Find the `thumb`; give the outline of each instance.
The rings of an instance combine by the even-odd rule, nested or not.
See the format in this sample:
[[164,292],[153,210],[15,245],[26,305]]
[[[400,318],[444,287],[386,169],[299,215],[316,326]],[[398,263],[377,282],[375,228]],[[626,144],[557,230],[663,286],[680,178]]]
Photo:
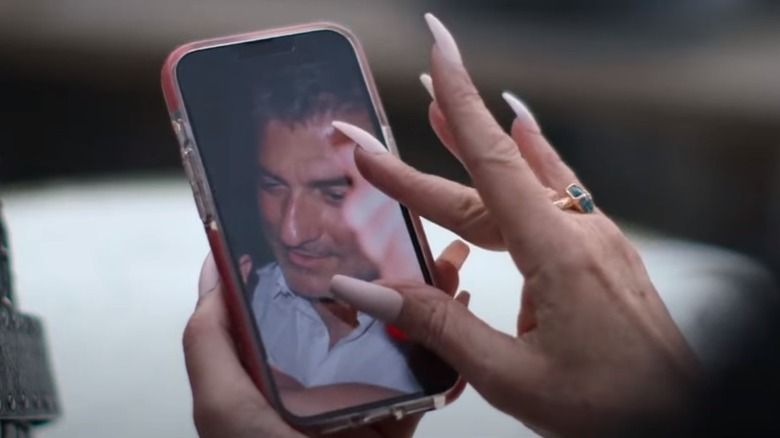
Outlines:
[[[525,342],[494,329],[470,312],[465,305],[431,286],[419,283],[396,284],[392,288],[336,274],[332,279],[330,287],[333,294],[360,310],[385,322],[396,326],[411,338],[437,354],[454,368],[479,391],[490,390],[490,381],[495,382],[495,376],[503,374],[506,363],[532,363],[522,357],[531,354]],[[514,356],[511,360],[507,361],[509,355]]]
[[183,345],[185,361],[195,402],[201,401],[220,400],[227,389],[245,386],[253,389],[253,383],[242,367],[235,344],[231,336],[229,316],[223,301],[219,276],[213,258],[210,253],[203,265],[199,282],[199,298],[197,307],[187,324],[183,336]]
[[248,436],[303,437],[287,426],[271,407],[259,391],[249,375],[242,366],[235,344],[231,335],[229,314],[223,300],[221,283],[213,257],[210,253],[203,265],[199,282],[199,302],[184,331],[183,340],[185,362],[193,393],[193,415],[199,437],[244,437]]

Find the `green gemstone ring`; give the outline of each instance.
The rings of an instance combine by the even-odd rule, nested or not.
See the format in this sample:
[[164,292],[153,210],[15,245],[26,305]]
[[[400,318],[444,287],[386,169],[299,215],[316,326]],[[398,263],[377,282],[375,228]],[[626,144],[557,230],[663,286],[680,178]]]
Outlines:
[[569,209],[578,211],[581,213],[591,213],[595,211],[594,203],[591,195],[577,184],[570,184],[565,190],[566,196],[554,202],[554,205],[562,209]]

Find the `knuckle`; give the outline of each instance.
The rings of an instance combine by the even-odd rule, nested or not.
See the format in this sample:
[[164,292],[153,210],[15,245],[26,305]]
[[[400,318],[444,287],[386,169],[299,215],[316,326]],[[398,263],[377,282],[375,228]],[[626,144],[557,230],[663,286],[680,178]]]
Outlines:
[[423,332],[423,337],[422,342],[424,346],[431,347],[440,343],[449,329],[451,322],[453,308],[452,307],[454,300],[446,299],[429,300],[428,312],[425,324],[426,328]]
[[474,108],[475,105],[482,106],[483,102],[481,97],[478,91],[468,77],[464,76],[455,81],[452,86],[449,96],[460,108],[469,109]]
[[456,226],[459,228],[466,228],[471,227],[474,223],[478,223],[487,215],[487,211],[481,199],[475,190],[471,189],[472,190],[464,191],[459,195],[455,205],[454,204],[455,210],[459,214],[455,216]]
[[491,170],[498,168],[516,165],[520,156],[519,150],[511,137],[499,129],[487,136],[486,145],[483,149],[484,152],[475,156],[471,164],[472,169],[477,168],[483,168]]
[[500,249],[505,247],[504,239],[493,220],[489,211],[476,190],[470,189],[461,193],[455,200],[453,211],[457,213],[451,216],[451,221],[444,226],[455,231],[465,239],[484,247],[494,249]]

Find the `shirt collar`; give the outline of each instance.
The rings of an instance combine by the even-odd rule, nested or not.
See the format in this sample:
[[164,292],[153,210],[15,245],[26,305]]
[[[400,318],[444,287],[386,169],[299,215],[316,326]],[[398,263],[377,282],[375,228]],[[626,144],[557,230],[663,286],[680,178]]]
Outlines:
[[[275,287],[272,293],[272,298],[275,300],[279,298],[293,299],[293,300],[301,302],[300,304],[305,304],[313,310],[312,303],[292,292],[287,283],[280,265],[276,263],[273,269],[274,281]],[[363,327],[364,331],[371,327],[376,320],[376,319],[365,313],[358,311],[357,316],[359,327]]]
[[292,297],[298,297],[290,289],[284,277],[283,272],[280,266],[277,263],[273,271],[275,287],[273,291],[273,299],[276,299],[281,296],[289,298]]

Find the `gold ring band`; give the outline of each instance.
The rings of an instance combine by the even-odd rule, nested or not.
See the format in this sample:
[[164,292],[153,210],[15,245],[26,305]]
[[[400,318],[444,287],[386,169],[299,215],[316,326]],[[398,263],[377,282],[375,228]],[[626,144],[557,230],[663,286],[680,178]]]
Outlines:
[[565,189],[566,196],[552,202],[555,206],[563,210],[569,209],[577,211],[581,213],[593,213],[595,209],[592,197],[590,194],[577,184],[571,184]]

